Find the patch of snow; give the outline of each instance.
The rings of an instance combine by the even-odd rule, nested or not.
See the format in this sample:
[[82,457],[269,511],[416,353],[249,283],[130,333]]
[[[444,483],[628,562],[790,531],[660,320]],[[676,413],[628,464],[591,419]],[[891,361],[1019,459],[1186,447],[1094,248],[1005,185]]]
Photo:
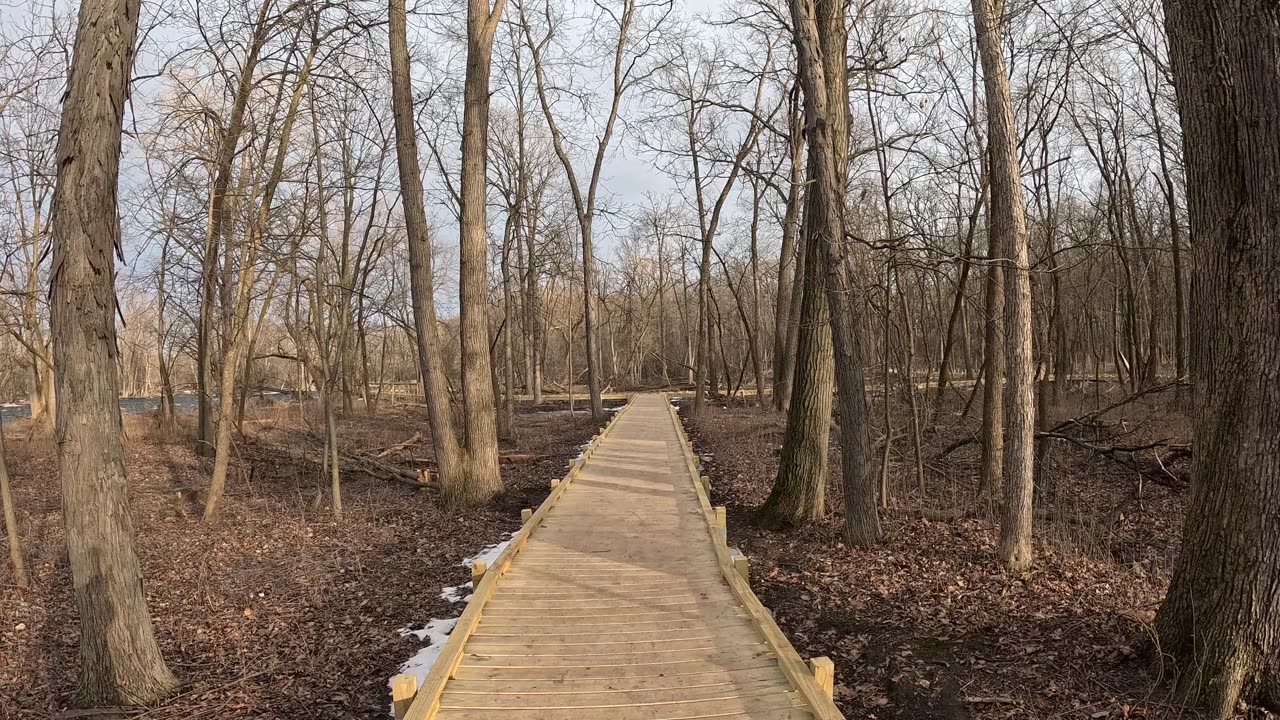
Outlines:
[[472,596],[470,590],[474,589],[474,582],[469,582],[460,586],[448,586],[443,588],[440,597],[445,600],[451,603],[468,603]]
[[[400,666],[397,674],[409,674],[415,676],[419,685],[423,683],[440,654],[450,634],[456,625],[459,618],[450,619],[432,619],[420,630],[402,628],[399,632],[404,637],[411,635],[428,642],[414,656]],[[390,687],[390,679],[387,686]]]
[[[397,673],[413,675],[417,679],[419,686],[423,683],[442,651],[459,618],[455,617],[446,619],[434,618],[430,620],[420,629],[402,628],[397,632],[403,637],[415,636],[419,640],[427,643],[412,657],[401,665]],[[520,531],[504,534],[502,541],[482,549],[475,555],[465,558],[460,564],[465,567],[470,567],[474,562],[482,561],[491,566]],[[474,584],[469,582],[463,585],[442,588],[440,597],[451,603],[465,605],[472,597],[471,593],[463,593],[474,588]],[[388,689],[392,679],[388,678]],[[390,713],[392,707],[389,703],[388,708]]]
[[519,530],[515,533],[506,533],[500,542],[485,548],[475,555],[464,559],[461,564],[466,567],[470,567],[474,563],[480,561],[485,562],[487,566],[491,566],[498,557],[519,533]]

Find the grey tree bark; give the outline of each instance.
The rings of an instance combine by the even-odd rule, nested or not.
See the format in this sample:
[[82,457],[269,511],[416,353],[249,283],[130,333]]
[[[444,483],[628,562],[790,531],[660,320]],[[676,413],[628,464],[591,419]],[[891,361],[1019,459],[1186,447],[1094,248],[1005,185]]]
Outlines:
[[1274,518],[1280,494],[1280,246],[1280,44],[1280,18],[1272,3],[1253,0],[1165,0],[1164,6],[1184,141],[1193,256],[1190,308],[1193,431],[1196,457],[1179,558],[1167,596],[1154,622],[1160,650],[1176,665],[1181,696],[1213,718],[1233,717],[1238,699],[1280,711],[1280,534]]
[[67,546],[80,624],[80,671],[77,702],[89,706],[149,704],[173,693],[179,684],[162,658],[146,603],[140,563],[135,551],[125,472],[116,338],[115,257],[121,243],[117,199],[123,116],[136,39],[140,0],[84,0],[81,6],[57,145],[57,184],[52,206],[51,334],[58,408],[55,427]]
[[439,478],[442,486],[463,483],[463,459],[454,428],[443,361],[441,356],[434,296],[433,259],[423,197],[423,188],[415,126],[408,51],[405,0],[389,0],[389,45],[391,70],[392,102],[396,140],[396,153],[409,256],[412,305],[416,335],[416,348]]
[[[809,144],[808,163],[811,179],[804,232],[821,246],[822,253],[810,259],[826,272],[825,290],[830,316],[830,333],[834,355],[834,372],[840,403],[841,463],[846,542],[862,547],[877,542],[881,533],[878,517],[876,481],[871,469],[861,334],[862,321],[858,312],[862,299],[853,284],[851,245],[845,237],[844,197],[849,121],[848,91],[846,75],[847,34],[842,0],[791,0],[791,12],[805,98],[805,126]],[[828,404],[832,401],[829,381],[823,390]]]
[[496,0],[491,9],[488,0],[468,0],[468,47],[464,93],[460,195],[460,294],[461,380],[466,436],[466,478],[463,484],[441,485],[447,500],[456,507],[482,504],[503,489],[499,466],[495,401],[487,319],[488,297],[486,200],[486,177],[488,157],[489,86],[493,41],[506,0]]
[[[1004,391],[1004,494],[999,555],[1001,563],[1010,570],[1020,571],[1029,568],[1032,560],[1031,534],[1034,474],[1035,374],[1032,346],[1031,295],[1025,212],[1022,196],[1020,163],[1009,82],[1002,49],[1003,0],[973,0],[973,10],[987,103],[990,170],[990,235],[1006,257],[1000,259],[1004,272],[1006,381]],[[999,389],[999,373],[991,372],[988,394]],[[989,345],[989,357],[993,358],[999,349]]]

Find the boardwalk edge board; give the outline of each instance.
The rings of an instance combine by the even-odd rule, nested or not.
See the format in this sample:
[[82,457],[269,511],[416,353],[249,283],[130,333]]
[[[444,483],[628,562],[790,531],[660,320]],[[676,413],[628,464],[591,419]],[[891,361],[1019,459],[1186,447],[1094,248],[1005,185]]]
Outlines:
[[674,404],[670,403],[671,393],[666,395],[668,409],[675,424],[690,481],[695,488],[706,525],[722,573],[731,590],[760,629],[767,645],[777,657],[781,669],[807,704],[817,720],[844,720],[844,716],[836,706],[830,693],[834,691],[834,667],[828,658],[814,658],[812,667],[801,658],[766,607],[761,603],[752,590],[746,577],[746,558],[739,558],[740,563],[730,556],[727,545],[722,539],[726,536],[719,523],[720,514],[711,504],[709,495],[710,483],[701,473],[701,460],[694,452]]
[[[553,481],[552,490],[535,512],[526,520],[505,549],[494,561],[492,566],[481,570],[482,575],[476,585],[472,596],[427,676],[402,715],[396,715],[404,720],[430,720],[438,711],[445,684],[452,678],[461,662],[465,645],[481,619],[484,606],[494,594],[502,576],[526,544],[541,522],[569,488],[598,443],[606,437],[617,422],[631,407],[632,399],[628,399],[627,404],[615,412],[605,427],[592,441],[584,451],[582,457],[570,461],[568,473],[558,482]],[[396,707],[401,707],[406,698],[397,698]],[[408,688],[402,685],[400,692],[405,694]]]

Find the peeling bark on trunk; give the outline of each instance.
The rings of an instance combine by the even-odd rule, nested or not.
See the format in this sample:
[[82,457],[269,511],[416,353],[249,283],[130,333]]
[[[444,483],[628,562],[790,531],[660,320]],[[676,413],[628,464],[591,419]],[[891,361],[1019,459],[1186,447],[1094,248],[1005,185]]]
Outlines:
[[85,0],[81,7],[57,147],[57,185],[52,208],[51,333],[59,409],[55,428],[62,488],[67,547],[80,622],[80,672],[77,702],[89,706],[149,704],[173,693],[179,685],[161,657],[146,602],[140,564],[135,552],[125,472],[116,338],[115,257],[120,240],[117,192],[123,115],[140,9],[139,1]]

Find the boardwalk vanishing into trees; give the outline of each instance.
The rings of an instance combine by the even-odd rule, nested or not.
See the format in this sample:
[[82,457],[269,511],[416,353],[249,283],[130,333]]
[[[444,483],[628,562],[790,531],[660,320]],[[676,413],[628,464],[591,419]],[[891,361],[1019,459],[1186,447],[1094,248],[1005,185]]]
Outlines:
[[732,558],[723,538],[724,510],[711,507],[691,449],[665,395],[644,393],[627,405],[549,496],[491,568],[474,567],[478,580],[475,595],[415,698],[409,676],[401,676],[399,716],[415,720],[583,720],[606,717],[622,720],[669,720],[699,718],[842,719],[831,699],[833,668],[824,657],[804,663],[749,588],[746,558]]

